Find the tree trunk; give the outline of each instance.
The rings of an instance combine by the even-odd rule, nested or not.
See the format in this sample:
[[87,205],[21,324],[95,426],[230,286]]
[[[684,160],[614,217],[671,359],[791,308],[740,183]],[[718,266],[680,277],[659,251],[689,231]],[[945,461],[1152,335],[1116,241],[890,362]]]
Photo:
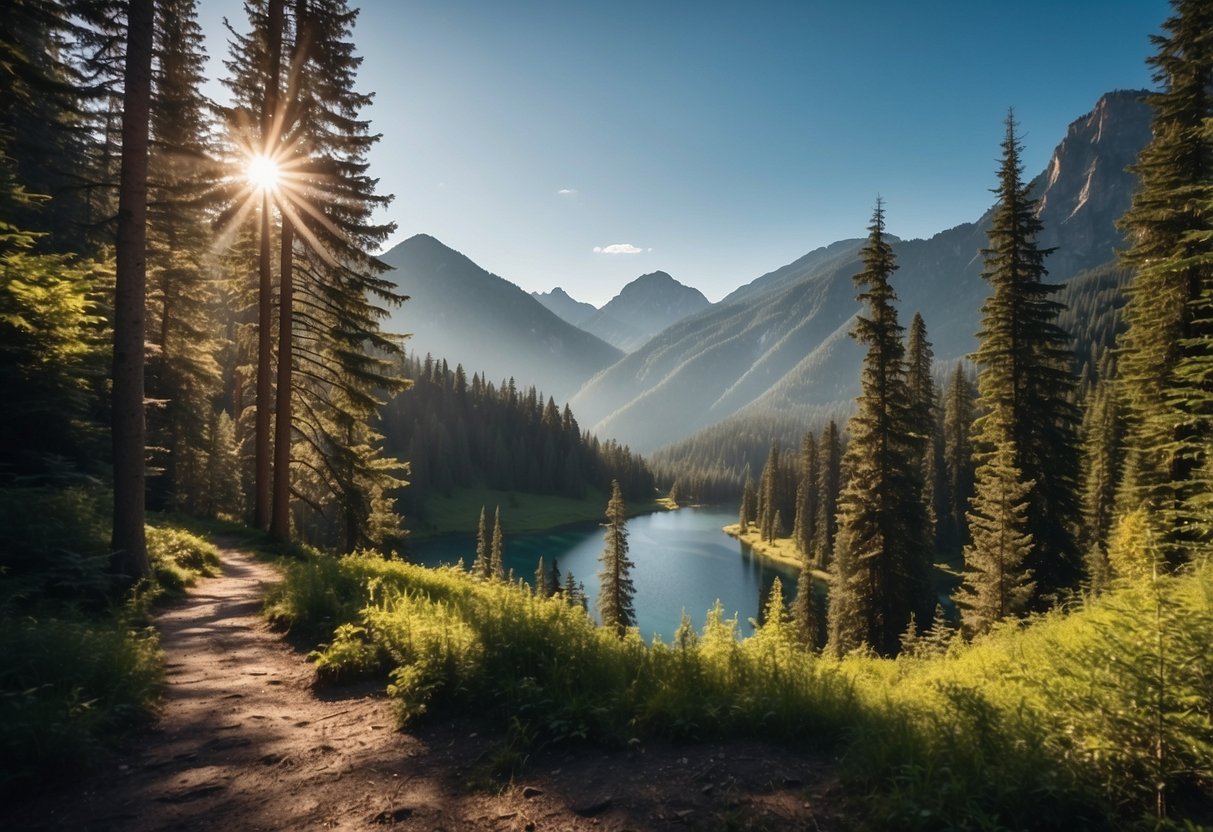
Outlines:
[[120,185],[116,245],[116,274],[113,358],[112,435],[114,478],[114,504],[112,542],[112,570],[130,582],[150,573],[145,536],[145,469],[144,344],[146,321],[146,235],[148,148],[154,15],[154,0],[130,0],[128,7],[128,30],[125,62]]
[[282,542],[290,539],[290,472],[292,412],[291,408],[292,376],[293,258],[293,227],[290,220],[283,214],[281,230],[280,267],[279,339],[275,420],[274,453],[273,507],[271,534]]
[[[259,268],[258,332],[255,437],[255,485],[254,526],[265,529],[270,525],[271,503],[271,414],[273,394],[271,380],[272,348],[272,301],[271,206],[270,193],[263,192]],[[278,87],[281,64],[281,40],[284,18],[283,0],[269,0],[267,12],[267,61],[262,109],[262,154],[270,155],[277,136]]]

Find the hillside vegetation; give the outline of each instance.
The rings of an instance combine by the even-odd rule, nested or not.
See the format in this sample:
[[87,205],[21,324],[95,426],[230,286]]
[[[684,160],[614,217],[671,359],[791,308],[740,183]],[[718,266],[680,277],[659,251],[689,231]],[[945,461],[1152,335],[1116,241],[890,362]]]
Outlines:
[[616,744],[642,744],[647,737],[761,736],[839,754],[852,787],[872,792],[871,822],[903,829],[972,828],[1126,828],[1168,801],[1174,817],[1202,817],[1213,811],[1213,657],[1213,575],[1206,568],[1175,577],[1140,577],[1101,597],[1021,623],[1009,623],[968,645],[944,627],[910,639],[896,660],[858,653],[836,660],[803,649],[780,603],[771,606],[753,638],[737,639],[738,622],[713,609],[702,632],[681,629],[672,643],[644,644],[634,629],[623,640],[596,626],[582,608],[517,585],[474,578],[456,569],[430,570],[365,554],[336,560],[318,559],[294,565],[268,604],[270,617],[324,642],[314,657],[324,679],[384,678],[404,724],[436,709],[481,713],[486,721],[506,727],[515,749],[588,739]]

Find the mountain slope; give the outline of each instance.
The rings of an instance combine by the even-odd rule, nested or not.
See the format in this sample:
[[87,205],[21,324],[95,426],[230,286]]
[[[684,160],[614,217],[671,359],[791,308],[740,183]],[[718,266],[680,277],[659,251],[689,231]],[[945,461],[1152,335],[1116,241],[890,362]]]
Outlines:
[[620,293],[589,318],[579,324],[583,329],[628,353],[641,346],[653,336],[680,320],[711,305],[700,291],[682,284],[663,271],[643,275],[624,286]]
[[561,287],[557,287],[546,293],[531,292],[531,296],[544,306],[563,320],[575,326],[579,326],[599,310],[591,304],[576,300],[570,296]]
[[[589,381],[572,401],[576,411],[599,432],[646,450],[671,442],[738,413],[814,411],[848,403],[857,393],[861,351],[847,335],[857,306],[851,277],[860,270],[857,239],[823,247],[738,289],[719,304],[679,322]],[[1041,200],[1042,245],[1059,248],[1046,262],[1053,282],[1061,282],[1111,261],[1122,239],[1114,223],[1128,206],[1136,179],[1125,170],[1150,137],[1150,113],[1139,92],[1116,92],[1103,96],[1091,112],[1072,123],[1047,168],[1031,184]],[[905,324],[915,309],[923,314],[938,362],[960,358],[975,348],[981,305],[989,289],[980,277],[989,211],[976,222],[962,224],[927,239],[894,242],[899,269],[892,278]],[[896,229],[897,207],[891,207],[890,225]]]
[[390,276],[410,300],[394,312],[384,329],[413,334],[407,346],[418,353],[427,352],[484,373],[494,382],[513,376],[520,386],[536,385],[562,401],[592,375],[621,358],[620,351],[559,318],[519,287],[482,269],[471,260],[427,235],[419,234],[394,247],[381,258],[396,269]]

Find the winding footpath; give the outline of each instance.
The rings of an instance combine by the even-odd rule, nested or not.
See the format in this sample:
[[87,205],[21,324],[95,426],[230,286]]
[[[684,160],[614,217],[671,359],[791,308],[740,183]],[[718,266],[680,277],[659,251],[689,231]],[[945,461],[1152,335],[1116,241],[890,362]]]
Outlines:
[[203,580],[185,600],[156,618],[166,656],[166,688],[157,724],[114,755],[102,770],[1,813],[0,828],[150,832],[154,830],[279,830],[400,828],[434,830],[534,830],[716,828],[726,812],[745,815],[759,828],[836,828],[822,808],[830,803],[831,786],[822,763],[754,743],[702,744],[685,747],[650,746],[640,753],[584,748],[534,755],[519,782],[485,791],[481,773],[495,746],[468,723],[433,720],[416,733],[400,733],[381,687],[314,689],[312,667],[259,616],[266,587],[278,578],[275,570],[236,548],[222,548],[222,576]]

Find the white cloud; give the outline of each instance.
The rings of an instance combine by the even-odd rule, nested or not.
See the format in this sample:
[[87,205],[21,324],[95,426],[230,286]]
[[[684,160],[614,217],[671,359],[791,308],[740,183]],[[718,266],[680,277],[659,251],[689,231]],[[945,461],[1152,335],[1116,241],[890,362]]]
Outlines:
[[604,247],[600,246],[596,246],[592,249],[594,253],[612,254],[635,254],[642,253],[644,250],[629,243],[621,243],[619,244],[612,244]]
[[575,189],[571,188],[563,188],[559,190],[558,189],[557,194],[561,196],[572,196],[577,194],[579,192]]

